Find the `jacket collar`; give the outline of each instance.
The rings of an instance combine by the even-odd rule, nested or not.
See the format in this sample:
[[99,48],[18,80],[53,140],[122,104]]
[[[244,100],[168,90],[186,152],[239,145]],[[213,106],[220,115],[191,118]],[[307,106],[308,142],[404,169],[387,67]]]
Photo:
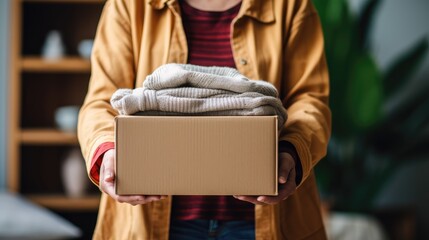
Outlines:
[[164,8],[162,7],[166,6],[166,3],[171,0],[148,0],[148,2],[153,8],[158,9],[158,10]]
[[[242,0],[242,4],[239,15],[241,16],[244,15],[254,18],[261,22],[267,23],[275,21],[274,14],[274,0]],[[148,0],[149,4],[156,9],[160,9],[164,8],[168,4],[174,4],[178,0]]]
[[251,17],[261,22],[265,23],[269,23],[274,21],[275,20],[274,13],[274,0],[242,0],[242,4],[239,15],[243,14],[244,15]]

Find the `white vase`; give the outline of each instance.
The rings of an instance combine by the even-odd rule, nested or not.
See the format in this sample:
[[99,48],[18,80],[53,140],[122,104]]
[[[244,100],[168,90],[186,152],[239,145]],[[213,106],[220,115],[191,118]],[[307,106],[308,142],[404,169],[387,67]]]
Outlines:
[[66,105],[68,106],[63,106],[56,109],[54,114],[55,116],[55,122],[57,127],[62,131],[75,133],[77,129],[78,118],[80,107],[75,105]]
[[56,60],[61,58],[64,57],[65,53],[65,48],[60,32],[56,30],[53,30],[48,33],[42,49],[42,57],[47,60]]
[[90,59],[91,54],[93,46],[93,40],[91,39],[84,39],[78,44],[78,48],[77,48],[79,55],[83,58]]
[[80,197],[84,196],[89,186],[89,180],[86,172],[84,160],[81,153],[79,148],[73,148],[68,154],[64,160],[62,166],[62,180],[66,195],[70,197]]

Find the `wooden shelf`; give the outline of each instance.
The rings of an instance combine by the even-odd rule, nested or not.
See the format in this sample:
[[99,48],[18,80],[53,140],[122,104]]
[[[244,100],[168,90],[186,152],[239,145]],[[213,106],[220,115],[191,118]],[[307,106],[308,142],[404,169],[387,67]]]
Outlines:
[[88,59],[84,59],[79,57],[68,57],[56,60],[46,60],[40,57],[34,56],[26,56],[21,59],[20,64],[21,70],[25,72],[54,72],[77,73],[89,73],[91,69],[90,61]]
[[24,144],[33,144],[48,145],[52,145],[65,144],[74,145],[78,144],[77,137],[75,133],[69,133],[54,129],[24,129],[26,130],[21,130],[20,135],[20,142]]
[[[61,170],[65,158],[71,150],[79,147],[76,132],[65,132],[55,127],[54,115],[59,107],[70,105],[81,105],[84,100],[88,85],[88,81],[91,70],[90,60],[79,56],[78,46],[83,39],[94,39],[99,19],[106,0],[10,0],[10,34],[9,60],[8,99],[7,103],[9,111],[8,115],[9,131],[7,143],[8,155],[7,164],[7,187],[9,191],[22,195],[35,203],[56,211],[64,218],[76,224],[82,231],[82,239],[91,239],[95,225],[100,198],[99,190],[94,186],[88,190],[88,196],[73,198],[63,192],[64,188],[61,179]],[[47,33],[52,30],[60,31],[67,54],[63,58],[56,60],[46,60],[39,54],[46,41]]]
[[100,199],[100,195],[93,195],[84,197],[74,198],[68,197],[64,195],[27,195],[26,197],[32,201],[42,206],[52,209],[64,211],[74,211],[78,210],[85,211],[90,211],[97,210],[99,205]]

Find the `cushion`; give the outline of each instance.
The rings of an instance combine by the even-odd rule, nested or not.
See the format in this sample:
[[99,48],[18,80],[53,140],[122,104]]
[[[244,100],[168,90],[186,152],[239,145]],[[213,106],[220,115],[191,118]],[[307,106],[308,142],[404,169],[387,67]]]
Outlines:
[[81,230],[63,218],[47,209],[34,204],[17,195],[12,194],[5,192],[0,192],[0,239],[53,239],[76,238],[81,236]]

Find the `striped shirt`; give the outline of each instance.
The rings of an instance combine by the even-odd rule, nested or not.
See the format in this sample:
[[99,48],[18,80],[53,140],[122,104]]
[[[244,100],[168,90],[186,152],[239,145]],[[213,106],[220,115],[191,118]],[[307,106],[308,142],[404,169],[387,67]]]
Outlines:
[[[189,52],[188,63],[197,65],[208,66],[222,66],[235,67],[231,46],[231,25],[232,21],[239,11],[241,4],[236,5],[228,10],[221,12],[212,12],[199,10],[192,7],[184,1],[180,1],[182,15],[182,19],[187,39]],[[180,220],[206,219],[229,220],[254,220],[254,205],[250,203],[235,199],[231,196],[174,196],[172,207],[172,218]]]

